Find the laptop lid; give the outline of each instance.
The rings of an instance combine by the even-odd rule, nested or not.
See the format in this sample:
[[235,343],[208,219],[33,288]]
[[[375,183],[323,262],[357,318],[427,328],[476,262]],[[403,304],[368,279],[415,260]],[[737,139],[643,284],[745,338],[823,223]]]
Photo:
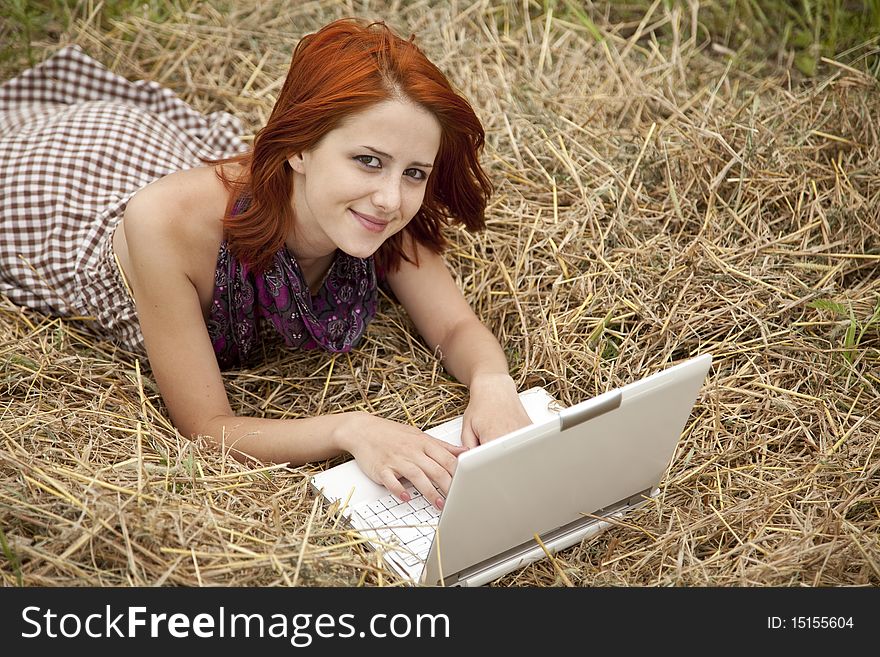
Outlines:
[[434,585],[478,564],[485,564],[519,546],[556,530],[657,486],[665,473],[700,388],[713,360],[708,353],[564,410],[557,417],[531,425],[461,454],[421,581]]

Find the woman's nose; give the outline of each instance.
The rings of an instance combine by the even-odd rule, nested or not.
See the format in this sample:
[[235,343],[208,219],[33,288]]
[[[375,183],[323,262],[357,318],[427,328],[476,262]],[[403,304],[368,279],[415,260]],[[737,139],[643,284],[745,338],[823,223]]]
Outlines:
[[373,204],[379,209],[387,213],[393,212],[399,209],[401,198],[400,181],[397,176],[390,176],[383,177],[379,185],[373,194]]

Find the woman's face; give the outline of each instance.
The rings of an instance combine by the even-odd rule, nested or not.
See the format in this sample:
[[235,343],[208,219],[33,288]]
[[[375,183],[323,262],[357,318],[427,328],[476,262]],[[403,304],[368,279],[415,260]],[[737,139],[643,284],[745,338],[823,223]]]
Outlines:
[[421,207],[428,179],[439,149],[442,128],[432,114],[411,102],[393,100],[380,103],[349,117],[338,127],[330,132],[311,150],[293,156],[288,160],[294,172],[293,189],[293,205],[296,216],[296,225],[288,245],[294,255],[305,258],[318,258],[334,252],[337,248],[354,257],[367,257],[373,254],[385,240],[405,227]]

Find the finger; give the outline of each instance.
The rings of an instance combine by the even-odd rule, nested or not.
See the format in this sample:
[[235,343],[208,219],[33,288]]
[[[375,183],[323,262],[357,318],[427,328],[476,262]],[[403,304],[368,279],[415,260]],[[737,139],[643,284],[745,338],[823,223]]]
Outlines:
[[[425,449],[425,454],[431,459],[442,467],[445,472],[450,477],[454,475],[458,463],[457,454],[434,444],[429,444]],[[467,452],[466,448],[459,448],[459,453]]]
[[477,437],[470,424],[467,424],[463,429],[461,436],[461,441],[463,446],[467,448],[471,448],[476,447],[479,443],[478,437]]
[[453,459],[453,462],[445,464],[437,461],[436,459],[430,458],[425,466],[423,466],[423,470],[435,488],[439,489],[440,493],[445,496],[447,495],[451,484],[453,475],[457,465],[457,461]]
[[[448,490],[448,483],[451,479],[446,471],[435,463],[435,477],[442,479],[442,475],[437,475],[436,471],[442,472],[448,480],[445,484],[433,481],[432,477],[416,464],[410,464],[405,476],[415,488],[421,492],[425,499],[439,509],[442,510],[444,502],[443,496]],[[440,491],[436,490],[440,487]]]
[[386,469],[382,471],[380,478],[382,483],[389,491],[393,495],[398,499],[405,502],[410,501],[411,497],[401,482],[392,470],[386,468]]
[[445,450],[449,453],[456,457],[465,452],[468,451],[469,447],[462,445],[455,445],[442,440],[438,440],[437,443]]

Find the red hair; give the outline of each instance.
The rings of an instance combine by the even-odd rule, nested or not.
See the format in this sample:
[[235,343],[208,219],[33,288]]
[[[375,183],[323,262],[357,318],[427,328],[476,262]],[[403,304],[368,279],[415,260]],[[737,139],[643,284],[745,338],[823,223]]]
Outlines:
[[[472,231],[483,229],[485,208],[493,187],[477,159],[486,139],[483,128],[468,101],[458,94],[437,67],[429,61],[413,41],[400,38],[381,22],[368,24],[342,18],[301,39],[294,52],[286,80],[265,127],[258,132],[251,151],[211,164],[240,163],[245,174],[238,179],[228,175],[218,166],[218,176],[232,193],[224,220],[224,231],[232,253],[256,271],[264,271],[296,223],[291,203],[292,170],[287,161],[291,155],[312,149],[348,116],[390,99],[405,99],[429,111],[441,125],[440,147],[427,186],[422,206],[406,228],[385,241],[374,256],[380,272],[397,270],[402,259],[410,261],[403,249],[405,231],[425,247],[439,254],[447,244],[441,232],[447,216]],[[251,200],[246,209],[233,216],[233,207],[244,196]]]

